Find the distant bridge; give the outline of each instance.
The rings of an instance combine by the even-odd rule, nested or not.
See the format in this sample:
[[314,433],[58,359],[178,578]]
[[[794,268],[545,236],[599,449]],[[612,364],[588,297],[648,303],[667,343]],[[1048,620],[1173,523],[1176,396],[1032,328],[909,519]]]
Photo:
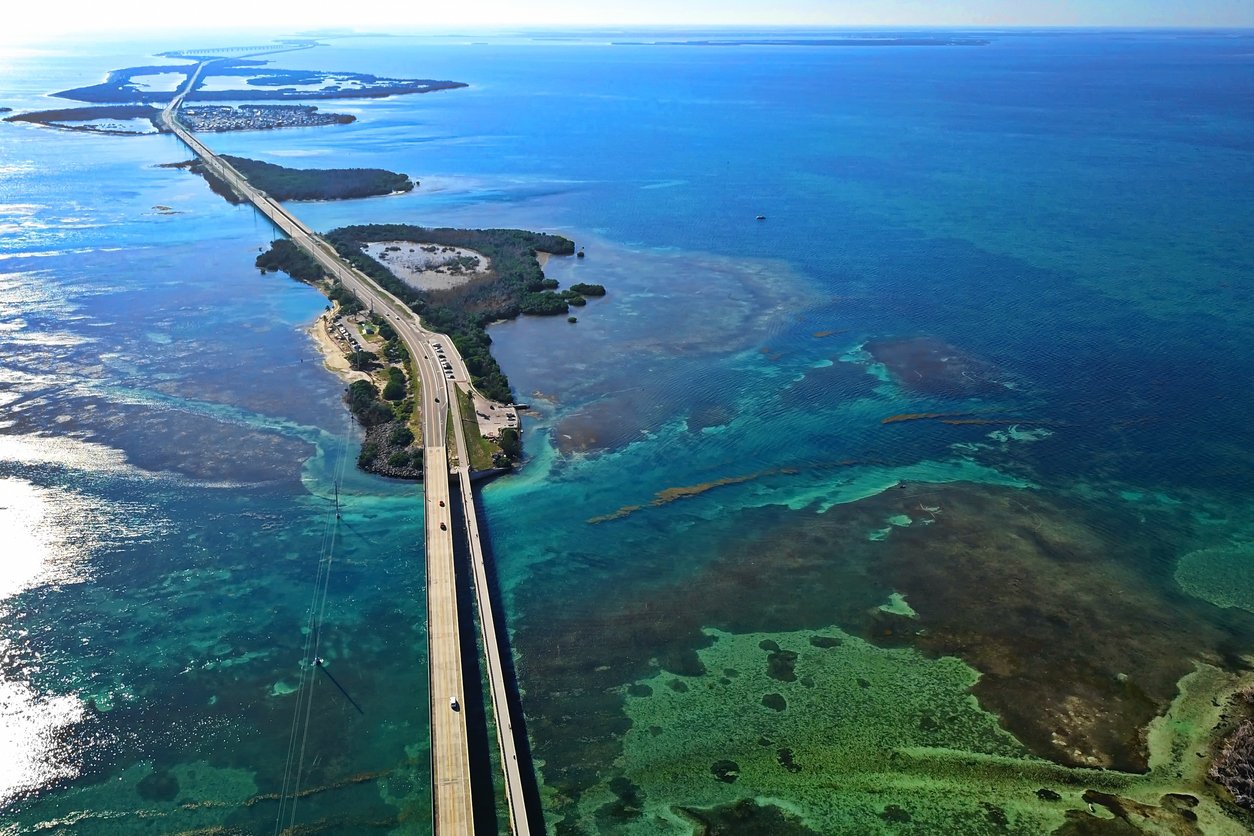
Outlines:
[[312,48],[317,45],[317,41],[293,41],[278,42],[267,45],[205,48],[180,50],[164,53],[164,57],[193,59],[200,58],[204,56],[229,55],[267,54]]

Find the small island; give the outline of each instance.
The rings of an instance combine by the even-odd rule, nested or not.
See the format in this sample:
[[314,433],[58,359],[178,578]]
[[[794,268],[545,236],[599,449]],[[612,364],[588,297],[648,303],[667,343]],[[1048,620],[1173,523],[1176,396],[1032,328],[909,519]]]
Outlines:
[[[398,277],[359,248],[356,265],[375,264],[370,273],[375,280],[424,316],[424,326],[448,332],[471,373],[476,391],[459,393],[472,467],[477,471],[500,471],[511,468],[521,456],[521,440],[508,382],[490,352],[485,326],[497,317],[470,308],[484,305],[483,299],[504,299],[526,293],[538,283],[546,283],[536,253],[572,254],[573,243],[561,237],[513,230],[402,229],[421,240],[460,241],[461,245],[409,242],[414,246],[374,242],[362,246],[397,261],[403,252],[416,264],[443,271],[437,291],[424,291]],[[255,261],[262,273],[281,271],[324,292],[332,302],[313,330],[332,368],[350,383],[344,399],[366,434],[357,463],[362,470],[394,478],[421,479],[423,470],[420,416],[415,414],[416,374],[407,349],[385,317],[365,309],[354,294],[338,282],[330,280],[316,259],[287,239],[277,239]],[[328,234],[328,240],[338,239],[337,247],[357,247],[349,242],[385,231],[393,234],[402,228],[390,225],[385,227],[351,227]]]
[[292,127],[311,127],[350,124],[357,120],[354,115],[322,112],[315,106],[289,105],[242,105],[237,107],[227,106],[191,106],[180,109],[180,118],[192,132],[224,132],[254,130],[268,130]]
[[157,108],[147,105],[125,105],[121,106],[99,106],[68,108],[21,113],[6,117],[4,121],[18,123],[23,122],[66,130],[116,135],[153,134],[161,130],[159,122],[160,112]]
[[404,174],[372,168],[324,169],[297,169],[225,154],[220,156],[255,186],[277,200],[338,200],[410,192],[417,184]]
[[[370,74],[312,70],[287,70],[267,67],[268,61],[204,56],[204,68],[196,78],[194,89],[187,96],[187,102],[336,99],[341,98],[375,98],[465,87],[466,83],[446,80],[381,78]],[[167,103],[198,67],[198,62],[179,65],[156,65],[125,68],[110,72],[104,82],[57,92],[55,96],[94,104]]]
[[[324,235],[342,257],[421,316],[427,328],[448,334],[464,360],[476,389],[486,398],[506,404],[514,402],[508,381],[490,351],[491,340],[486,329],[490,323],[523,315],[566,315],[570,306],[586,304],[585,296],[603,296],[606,290],[600,285],[579,285],[558,293],[556,281],[545,277],[537,254],[573,256],[576,245],[565,237],[513,229],[471,229],[429,228],[398,224],[377,224],[342,227]],[[256,260],[262,270],[280,270],[297,279],[317,285],[342,304],[356,300],[337,283],[328,283],[318,262],[287,240],[278,240]]]
[[[222,132],[349,124],[357,120],[354,115],[322,112],[315,106],[289,105],[246,105],[238,107],[222,106],[186,107],[179,114],[191,131],[198,132]],[[28,112],[6,117],[6,121],[31,123],[61,129],[118,135],[147,134],[166,131],[160,120],[160,111],[155,105],[101,105]],[[0,113],[11,112],[6,108],[0,108]]]

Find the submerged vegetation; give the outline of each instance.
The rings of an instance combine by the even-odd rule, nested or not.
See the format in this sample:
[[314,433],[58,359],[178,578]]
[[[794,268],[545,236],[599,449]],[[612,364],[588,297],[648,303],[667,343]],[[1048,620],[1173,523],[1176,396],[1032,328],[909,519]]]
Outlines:
[[411,191],[417,184],[404,174],[372,168],[324,169],[295,169],[261,161],[229,155],[220,155],[254,185],[277,200],[336,200],[383,195]]

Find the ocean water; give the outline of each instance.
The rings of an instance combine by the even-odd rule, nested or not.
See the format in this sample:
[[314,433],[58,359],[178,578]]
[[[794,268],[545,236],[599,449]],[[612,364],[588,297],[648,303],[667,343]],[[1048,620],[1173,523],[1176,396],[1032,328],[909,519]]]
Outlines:
[[[422,186],[403,196],[297,207],[314,228],[378,221],[547,229],[573,237],[588,257],[550,260],[549,277],[605,284],[610,293],[563,319],[525,319],[493,326],[494,350],[529,411],[525,468],[481,491],[547,825],[554,832],[1045,832],[1090,815],[1087,788],[1148,805],[1158,823],[1178,821],[1165,792],[1196,794],[1206,833],[1243,830],[1205,791],[1196,752],[1254,651],[1251,387],[1254,55],[1248,33],[987,32],[981,47],[625,46],[674,34],[342,39],[276,59],[277,66],[465,80],[469,89],[320,106],[360,117],[350,126],[211,136],[214,149],[290,165],[378,166],[410,173]],[[250,267],[271,232],[249,209],[228,206],[188,173],[154,166],[187,157],[173,138],[95,136],[0,125],[0,520],[18,555],[0,575],[0,666],[6,719],[0,770],[0,827],[88,833],[268,830],[291,821],[314,833],[429,830],[420,489],[353,472],[358,441],[305,328],[325,303],[313,290]],[[132,44],[9,55],[0,59],[0,107],[53,107],[46,95],[183,43]],[[321,655],[364,714],[300,666],[310,603],[326,579]],[[291,762],[303,764],[295,807],[278,799]],[[345,521],[331,524],[338,480]],[[304,752],[289,756],[294,716]]]

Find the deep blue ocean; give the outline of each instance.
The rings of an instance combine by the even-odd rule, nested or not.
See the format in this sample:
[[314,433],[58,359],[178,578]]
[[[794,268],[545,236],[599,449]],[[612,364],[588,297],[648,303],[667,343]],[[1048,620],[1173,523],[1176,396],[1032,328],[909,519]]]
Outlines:
[[[491,327],[495,353],[523,403],[527,465],[481,490],[546,822],[552,833],[1040,833],[1116,815],[1086,789],[1144,806],[1155,827],[1197,818],[1206,833],[1246,832],[1204,777],[1209,738],[1229,695],[1254,671],[1254,283],[1254,37],[1248,32],[980,31],[984,46],[625,45],[617,41],[684,40],[709,33],[657,32],[343,38],[274,58],[274,66],[465,81],[470,87],[422,95],[317,103],[358,120],[347,126],[206,135],[214,150],[292,166],[388,167],[421,181],[409,195],[292,206],[315,230],[368,222],[533,229],[570,236],[588,257],[549,260],[549,278],[605,284],[609,294],[564,318],[525,318]],[[327,301],[311,288],[252,266],[274,233],[250,208],[231,206],[174,163],[189,155],[172,136],[103,136],[0,122],[0,834],[57,833],[429,833],[430,825],[421,488],[356,472],[359,436],[307,330]],[[70,44],[0,53],[0,106],[20,111],[70,106],[48,95],[200,41]],[[307,722],[295,710],[309,607],[327,571],[322,657],[364,714],[315,677]],[[294,728],[300,741],[300,794],[279,803]]]

